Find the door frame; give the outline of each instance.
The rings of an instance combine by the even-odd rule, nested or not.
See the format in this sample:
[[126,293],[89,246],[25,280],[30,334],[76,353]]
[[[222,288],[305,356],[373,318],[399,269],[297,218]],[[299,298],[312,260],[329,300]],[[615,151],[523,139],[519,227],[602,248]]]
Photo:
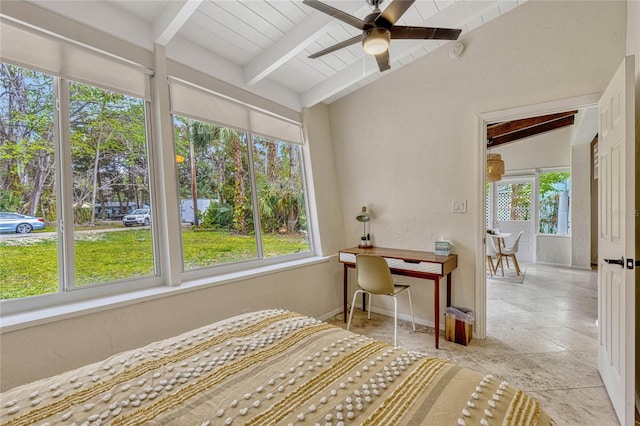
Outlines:
[[475,314],[474,337],[480,339],[487,338],[486,286],[485,259],[486,259],[484,239],[486,235],[485,200],[486,176],[486,154],[487,124],[502,121],[507,121],[583,108],[597,106],[602,93],[597,93],[569,98],[478,114],[477,119],[477,165],[478,175],[476,191],[476,241]]

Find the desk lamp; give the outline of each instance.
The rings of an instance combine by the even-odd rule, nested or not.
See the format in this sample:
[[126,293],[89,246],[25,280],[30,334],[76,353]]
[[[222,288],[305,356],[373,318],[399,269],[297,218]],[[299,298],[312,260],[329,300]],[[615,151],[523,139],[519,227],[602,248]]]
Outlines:
[[357,213],[356,220],[363,223],[363,235],[361,238],[361,242],[360,247],[371,247],[370,234],[368,234],[366,229],[367,227],[367,223],[371,220],[371,216],[366,212],[366,206],[363,206],[361,212]]

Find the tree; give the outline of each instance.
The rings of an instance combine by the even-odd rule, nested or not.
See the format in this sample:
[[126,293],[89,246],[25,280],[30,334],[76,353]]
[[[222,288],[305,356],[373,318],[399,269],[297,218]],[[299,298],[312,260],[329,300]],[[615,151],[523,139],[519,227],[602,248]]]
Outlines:
[[242,144],[244,140],[246,145],[246,134],[232,129],[224,128],[220,128],[220,139],[231,145],[233,164],[234,180],[233,203],[233,222],[237,231],[242,234],[247,234],[249,221],[247,216],[249,211],[248,204],[249,201],[246,192],[246,187],[247,169],[244,162],[245,157]]
[[202,122],[193,120],[190,127],[191,131],[187,136],[189,141],[191,165],[191,193],[193,202],[194,220],[194,225],[198,226],[197,182],[196,173],[196,151],[203,152],[212,144],[217,141],[217,136],[219,132],[220,128],[212,124]]
[[69,86],[70,94],[70,118],[74,200],[74,206],[81,207],[87,205],[91,206],[90,224],[94,226],[98,204],[103,217],[105,211],[104,204],[113,199],[116,191],[124,191],[124,196],[118,196],[119,199],[134,200],[136,207],[141,207],[149,201],[148,174],[143,102],[138,99],[84,84],[71,82]]
[[54,151],[53,134],[53,111],[52,78],[44,74],[11,65],[0,63],[0,159],[4,165],[0,172],[0,190],[10,192],[20,199],[21,211],[34,216],[38,210],[41,198],[47,186],[52,189],[54,165],[52,160]]

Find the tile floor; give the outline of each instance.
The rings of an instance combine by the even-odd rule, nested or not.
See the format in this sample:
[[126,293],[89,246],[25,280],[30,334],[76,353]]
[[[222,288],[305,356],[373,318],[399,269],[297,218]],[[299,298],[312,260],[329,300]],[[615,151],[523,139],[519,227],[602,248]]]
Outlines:
[[[412,332],[410,322],[400,321],[398,339],[400,345],[449,360],[484,373],[490,373],[524,390],[539,400],[558,425],[619,425],[597,369],[597,330],[595,324],[597,316],[597,278],[595,272],[536,265],[522,265],[526,268],[526,278],[522,284],[487,279],[488,338],[484,340],[473,339],[467,347],[446,341],[442,332],[439,351],[434,348],[433,328],[417,325],[417,332]],[[367,320],[366,315],[358,309],[354,313],[352,331],[371,336],[393,343],[393,318],[373,313],[371,320]],[[345,327],[340,313],[328,321]]]

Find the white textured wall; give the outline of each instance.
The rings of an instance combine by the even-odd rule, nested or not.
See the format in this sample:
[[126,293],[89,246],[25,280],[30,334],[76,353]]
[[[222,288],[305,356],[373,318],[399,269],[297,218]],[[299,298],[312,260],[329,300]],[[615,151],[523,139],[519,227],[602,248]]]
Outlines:
[[569,167],[571,160],[571,127],[567,127],[546,133],[514,142],[502,145],[487,151],[489,153],[493,153],[500,154],[505,164],[505,171],[510,172],[515,172],[521,170],[526,170],[530,171],[535,168],[562,167]]
[[563,266],[571,266],[571,237],[563,235],[558,235],[538,234],[536,237],[536,263]]
[[[590,143],[571,145],[571,167],[570,171],[571,175],[571,241],[570,250],[571,256],[570,265],[575,268],[590,269],[591,261],[591,148]],[[598,200],[593,200],[596,204]]]
[[[374,214],[371,229],[376,245],[423,250],[432,249],[434,240],[441,235],[454,240],[460,266],[453,273],[453,304],[473,308],[475,297],[475,258],[478,215],[485,195],[476,193],[479,186],[477,116],[481,113],[601,92],[625,54],[625,2],[544,2],[530,1],[462,37],[467,49],[459,60],[450,60],[447,46],[395,71],[330,105],[330,114],[347,239],[355,245],[359,234],[357,221],[348,219],[364,205],[368,205]],[[429,321],[433,319],[431,284],[420,280],[406,279],[418,288],[425,288],[425,297],[416,297],[416,316]],[[454,199],[468,200],[468,214],[456,214],[449,212]]]

